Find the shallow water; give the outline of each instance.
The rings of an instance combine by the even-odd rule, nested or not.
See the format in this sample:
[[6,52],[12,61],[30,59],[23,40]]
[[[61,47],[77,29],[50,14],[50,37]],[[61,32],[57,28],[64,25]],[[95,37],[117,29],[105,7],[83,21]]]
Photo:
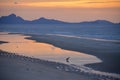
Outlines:
[[90,63],[94,63],[101,62],[101,60],[94,56],[83,53],[67,50],[62,49],[46,43],[40,43],[36,42],[33,40],[29,40],[24,38],[29,37],[31,36],[26,36],[18,34],[9,34],[5,32],[0,32],[0,41],[6,41],[10,43],[1,44],[0,47],[0,49],[6,51],[14,53],[17,53],[21,55],[30,56],[37,58],[44,59],[44,60],[48,60],[58,62],[66,63],[66,62],[65,58],[66,59],[68,57],[70,57],[70,63],[67,63],[68,64],[73,64],[82,65]]
[[111,25],[112,26],[108,25],[104,26],[93,25],[95,26],[91,25],[77,25],[73,24],[72,26],[72,24],[68,25],[67,23],[67,25],[63,24],[1,24],[0,27],[0,31],[9,32],[28,33],[26,34],[30,33],[29,34],[31,33],[34,34],[32,33],[37,34],[56,34],[65,35],[74,36],[88,38],[95,39],[93,38],[99,39],[114,40],[120,40],[120,29],[119,25],[113,25],[115,26]]

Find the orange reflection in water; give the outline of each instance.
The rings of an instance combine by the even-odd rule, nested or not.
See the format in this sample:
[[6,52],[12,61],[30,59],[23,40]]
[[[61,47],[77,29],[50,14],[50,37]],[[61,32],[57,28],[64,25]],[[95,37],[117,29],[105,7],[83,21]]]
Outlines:
[[32,40],[23,39],[26,37],[30,37],[28,36],[24,36],[19,34],[15,34],[1,33],[0,37],[0,41],[6,41],[10,43],[7,43],[0,45],[0,49],[10,52],[12,52],[20,54],[20,55],[33,56],[37,58],[48,60],[53,61],[59,62],[66,63],[65,58],[70,57],[70,62],[74,64],[82,65],[83,64],[92,63],[101,62],[101,60],[100,60],[94,56],[85,54],[83,53],[73,51],[65,50],[62,49],[49,44],[43,43],[39,43]]

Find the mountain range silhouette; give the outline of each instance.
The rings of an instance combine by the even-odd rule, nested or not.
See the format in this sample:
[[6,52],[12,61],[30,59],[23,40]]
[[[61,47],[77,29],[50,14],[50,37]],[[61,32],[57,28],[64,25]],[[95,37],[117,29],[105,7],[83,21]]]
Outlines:
[[113,23],[109,21],[105,20],[101,20],[91,21],[87,22],[89,21],[79,22],[74,23],[76,22],[72,23],[73,22],[66,22],[52,19],[47,19],[43,17],[40,18],[35,20],[29,21],[31,20],[25,20],[19,16],[14,15],[16,14],[11,14],[7,16],[1,16],[0,19],[0,24],[76,24],[87,25],[91,25],[95,24],[96,26],[96,24],[109,25],[120,24],[120,23]]

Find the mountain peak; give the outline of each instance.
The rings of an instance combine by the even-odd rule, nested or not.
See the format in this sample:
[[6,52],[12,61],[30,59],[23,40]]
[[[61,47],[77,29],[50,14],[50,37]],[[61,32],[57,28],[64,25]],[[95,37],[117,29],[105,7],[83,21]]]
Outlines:
[[18,24],[23,23],[26,21],[20,17],[15,15],[16,14],[11,14],[7,16],[2,16],[0,19],[0,23],[8,24],[6,23],[11,24],[17,24],[20,23]]
[[95,22],[105,24],[114,24],[112,22],[105,20],[97,20],[93,22]]
[[42,17],[37,20],[49,20],[47,18],[43,17]]
[[11,14],[7,16],[11,17],[16,17],[16,15],[14,14]]
[[45,17],[41,17],[40,19],[47,19]]
[[94,22],[108,22],[110,21],[104,20],[97,20]]

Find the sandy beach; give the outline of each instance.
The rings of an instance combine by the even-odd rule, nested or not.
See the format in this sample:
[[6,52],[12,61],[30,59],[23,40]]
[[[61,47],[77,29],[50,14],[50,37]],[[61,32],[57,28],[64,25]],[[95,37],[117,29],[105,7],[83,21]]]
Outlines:
[[94,74],[82,71],[80,68],[78,68],[68,65],[62,63],[58,63],[44,60],[39,59],[25,56],[19,55],[18,55],[15,53],[11,53],[0,50],[0,80],[28,80],[26,79],[33,80],[120,80],[119,76],[117,77],[113,77],[109,75],[99,74]]
[[120,53],[119,55],[120,51],[120,42],[113,42],[99,41],[93,40],[83,39],[71,37],[58,36],[52,35],[41,35],[27,34],[25,35],[29,35],[32,36],[26,39],[31,39],[36,41],[39,42],[48,43],[61,48],[63,49],[76,51],[81,52],[88,54],[94,55],[95,56],[99,58],[104,62],[101,63],[89,64],[85,65],[93,68],[93,69],[107,72],[116,73],[120,73],[120,67],[119,69],[120,65],[119,63],[120,59]]
[[[38,59],[28,57],[24,56],[16,55],[15,54],[2,51],[0,51],[0,80],[17,80],[15,79],[20,80],[98,80],[97,78],[93,78],[87,75],[80,73],[79,70],[76,69],[67,65],[60,63],[50,62]],[[62,67],[60,70],[60,66]]]
[[[25,56],[17,54],[17,53],[8,52],[0,50],[0,76],[1,74],[0,79],[3,80],[17,80],[15,79],[22,80],[27,80],[25,79],[34,80],[53,80],[86,80],[118,80],[120,79],[119,74],[114,74],[105,72],[97,71],[92,69],[84,66],[80,66],[72,64],[67,64],[56,62],[54,62],[46,60],[30,57]],[[48,43],[53,44],[48,41],[54,41],[54,42],[55,46],[59,45],[61,42],[59,44],[59,41],[55,41],[53,40],[56,39],[61,40],[65,40],[65,42],[62,42],[61,46],[66,47],[67,47],[66,42],[66,37],[49,36],[47,35],[30,35],[32,36],[26,39],[30,39],[37,40],[37,42],[41,42],[46,41],[45,43]],[[99,66],[96,66],[100,63],[93,64],[95,66],[95,68],[99,68]],[[3,41],[0,41],[0,44],[8,43],[7,42]],[[67,41],[67,45],[69,41],[70,44],[70,41],[71,40]],[[91,68],[91,64],[87,66],[90,66]],[[39,40],[43,40],[44,41],[39,41]],[[73,38],[69,38],[67,39],[71,39]],[[69,48],[71,47],[73,46],[69,46]],[[29,34],[24,34],[27,35]],[[9,34],[11,34],[10,32]],[[105,63],[104,65],[106,65]],[[103,66],[103,63],[102,64]]]

